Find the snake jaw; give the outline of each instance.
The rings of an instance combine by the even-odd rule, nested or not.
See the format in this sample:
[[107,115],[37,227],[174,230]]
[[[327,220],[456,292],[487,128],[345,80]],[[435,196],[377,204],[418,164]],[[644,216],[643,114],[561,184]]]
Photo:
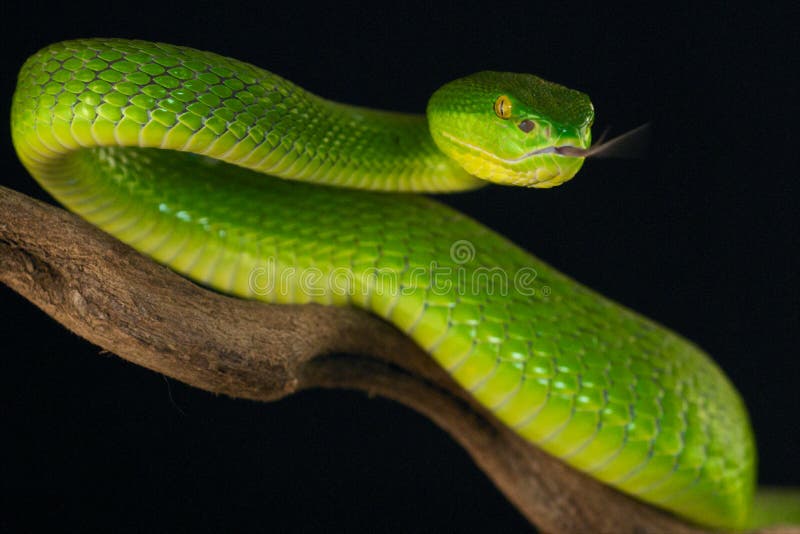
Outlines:
[[461,164],[467,172],[485,180],[504,185],[513,185],[537,188],[550,188],[561,184],[572,178],[581,167],[584,159],[583,153],[588,149],[583,147],[588,141],[566,142],[562,144],[554,144],[528,151],[517,157],[504,157],[477,145],[464,140],[446,131],[440,131],[437,142],[442,150]]

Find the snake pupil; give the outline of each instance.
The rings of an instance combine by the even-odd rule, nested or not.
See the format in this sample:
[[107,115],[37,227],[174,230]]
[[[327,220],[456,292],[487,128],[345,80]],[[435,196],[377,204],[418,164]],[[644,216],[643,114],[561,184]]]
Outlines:
[[511,117],[511,113],[512,105],[510,99],[505,95],[500,95],[495,102],[494,106],[494,110],[497,116],[502,119],[507,119]]

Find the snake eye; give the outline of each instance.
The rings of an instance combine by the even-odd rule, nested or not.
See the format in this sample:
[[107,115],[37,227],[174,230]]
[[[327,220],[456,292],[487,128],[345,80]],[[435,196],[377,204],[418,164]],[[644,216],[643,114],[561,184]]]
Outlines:
[[535,124],[532,120],[526,119],[525,119],[518,124],[519,129],[527,134],[535,128]]
[[512,104],[509,98],[505,95],[500,95],[497,99],[494,104],[494,110],[497,116],[502,119],[509,119],[511,116]]

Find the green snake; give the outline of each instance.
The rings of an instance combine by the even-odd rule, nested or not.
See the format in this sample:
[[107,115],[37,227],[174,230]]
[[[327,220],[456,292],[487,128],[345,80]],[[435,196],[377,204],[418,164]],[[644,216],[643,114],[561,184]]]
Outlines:
[[735,529],[748,524],[755,486],[755,440],[743,402],[726,377],[703,351],[675,333],[578,284],[486,227],[431,199],[410,193],[470,190],[490,182],[544,188],[572,179],[589,152],[594,111],[588,96],[528,74],[482,72],[445,84],[430,97],[426,116],[374,110],[332,102],[309,93],[275,74],[236,60],[179,46],[121,39],[87,39],[52,44],[29,58],[20,72],[11,115],[13,142],[23,164],[45,189],[68,208],[117,238],[190,278],[224,293],[271,302],[359,306],[384,318],[416,341],[472,396],[520,436],[576,468],[630,495],[704,525]]

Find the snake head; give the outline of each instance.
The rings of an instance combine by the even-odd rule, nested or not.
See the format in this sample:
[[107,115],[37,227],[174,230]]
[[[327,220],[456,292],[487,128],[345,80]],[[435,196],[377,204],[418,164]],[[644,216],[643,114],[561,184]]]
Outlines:
[[591,128],[594,118],[594,109],[587,95],[529,74],[483,71],[451,82],[438,89],[429,100],[427,113],[431,135],[441,151],[456,161],[470,174],[495,183],[543,188],[556,186],[572,178],[581,167],[591,142]]

